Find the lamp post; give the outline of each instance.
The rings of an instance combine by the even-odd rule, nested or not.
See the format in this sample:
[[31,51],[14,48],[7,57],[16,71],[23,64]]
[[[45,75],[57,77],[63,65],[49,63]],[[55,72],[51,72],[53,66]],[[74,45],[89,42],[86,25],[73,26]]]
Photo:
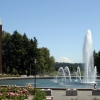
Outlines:
[[36,66],[37,60],[36,58],[34,62],[35,64],[35,72],[34,83],[34,88],[36,94]]
[[2,73],[2,23],[0,18],[0,73]]

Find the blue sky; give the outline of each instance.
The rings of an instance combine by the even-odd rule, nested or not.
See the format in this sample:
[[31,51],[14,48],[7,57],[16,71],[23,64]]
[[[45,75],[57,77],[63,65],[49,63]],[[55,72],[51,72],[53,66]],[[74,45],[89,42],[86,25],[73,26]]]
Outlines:
[[53,56],[56,58],[54,59],[59,59],[61,57],[66,57],[73,61],[74,62],[82,62],[82,52],[84,40],[85,35],[88,29],[90,29],[92,33],[93,44],[94,48],[96,51],[97,53],[100,49],[100,0],[0,0],[0,17],[2,20],[3,26],[3,30],[4,30],[11,33],[12,35],[13,31],[18,30],[19,33],[23,34],[24,32],[27,34],[28,38],[31,38],[36,37],[38,41],[38,47],[47,47],[50,51],[51,56]]

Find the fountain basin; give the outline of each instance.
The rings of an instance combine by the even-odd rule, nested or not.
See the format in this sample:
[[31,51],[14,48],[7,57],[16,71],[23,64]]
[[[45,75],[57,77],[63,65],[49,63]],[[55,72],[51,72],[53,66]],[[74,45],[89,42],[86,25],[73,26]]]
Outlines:
[[[78,88],[87,89],[93,89],[94,87],[94,83],[87,83],[89,84],[85,83],[82,83],[78,80],[76,83],[75,78],[76,77],[72,77],[72,82],[70,82],[69,78],[66,78],[66,82],[62,83],[62,79],[60,78],[58,78],[58,82],[55,82],[55,81],[54,77],[48,77],[50,78],[46,77],[37,77],[36,82],[36,87],[39,88],[49,88],[56,89],[54,88],[58,89],[56,88],[61,89],[71,88],[75,88],[80,89]],[[18,86],[27,86],[25,85],[30,84],[34,86],[34,76],[33,78],[31,77],[27,78],[29,77],[25,78],[27,77],[23,78],[11,78],[5,79],[7,78],[1,79],[0,80],[0,85],[12,85],[16,84]],[[100,88],[100,77],[98,77],[96,81],[97,87],[98,88]]]

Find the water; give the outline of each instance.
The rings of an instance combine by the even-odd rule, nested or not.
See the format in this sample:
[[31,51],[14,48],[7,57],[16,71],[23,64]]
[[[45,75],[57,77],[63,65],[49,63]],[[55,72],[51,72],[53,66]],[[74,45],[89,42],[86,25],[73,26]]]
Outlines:
[[72,82],[71,77],[70,71],[68,67],[66,66],[65,68],[61,67],[59,68],[56,76],[55,77],[55,82],[58,82],[58,77],[61,76],[62,78],[62,83],[65,82],[66,82],[66,76],[69,77],[70,81],[71,82]]
[[82,82],[81,78],[81,74],[80,67],[77,67],[76,78],[76,80],[75,81],[79,80],[77,78],[79,78],[80,82]]
[[65,75],[68,76],[69,76],[70,82],[72,82],[71,77],[70,71],[68,67],[66,66],[64,69]]
[[84,69],[83,73],[84,71],[84,76],[85,76],[82,82],[85,83],[95,83],[96,81],[97,74],[96,76],[97,72],[96,67],[94,67],[93,51],[93,44],[91,32],[89,29],[86,34],[84,43],[83,52],[83,60],[84,66],[83,65]]
[[62,82],[66,82],[65,72],[63,68],[64,67],[60,67],[58,70],[57,77],[56,75],[56,79],[58,82],[57,78],[58,76],[62,76]]
[[[84,69],[83,74],[84,72],[83,76],[84,76],[82,80],[81,77],[81,72],[79,67],[77,67],[76,78],[75,82],[76,81],[77,83],[78,79],[77,79],[79,76],[80,84],[85,83],[85,84],[90,83],[96,83],[97,71],[96,65],[94,68],[94,64],[93,49],[93,44],[91,32],[92,31],[88,30],[85,37],[83,49],[83,59],[84,67],[83,65]],[[61,83],[65,82],[68,82],[68,80],[66,81],[66,76],[68,75],[70,79],[70,82],[72,82],[69,68],[67,67],[64,68],[64,70],[61,66],[58,70],[58,74],[57,74],[56,78],[56,82],[58,82],[58,78],[57,78],[60,74],[61,75],[63,76],[62,80],[63,81],[59,83],[63,84]]]
[[[91,32],[92,31],[88,30],[85,37],[83,49],[83,59],[84,67],[83,65],[84,69],[83,74],[84,72],[83,76],[85,77],[81,80],[81,74],[80,69],[81,68],[77,67],[76,78],[76,82],[78,77],[79,77],[80,82],[83,83],[96,83],[97,71],[96,65],[94,68],[94,64],[93,49],[93,44]],[[71,83],[71,78],[70,71],[68,67],[65,67],[64,70],[61,66],[58,70],[58,73],[60,72],[63,77],[62,79],[62,83],[63,81],[66,82],[66,76],[69,76],[70,80]],[[58,75],[60,74],[56,74]],[[56,79],[57,81],[57,78]]]
[[[89,83],[85,84],[87,83],[83,84],[85,83],[80,83],[80,81],[77,81],[76,83],[75,78],[72,78],[72,82],[71,83],[68,77],[66,80],[66,82],[62,83],[62,78],[58,78],[58,83],[57,81],[56,83],[54,78],[50,79],[36,79],[36,87],[42,88],[46,87],[47,88],[92,88],[93,89],[94,84],[93,83]],[[14,80],[0,80],[0,84],[3,85],[12,85],[16,84],[18,86],[24,86],[28,84],[30,84],[34,86],[34,79],[18,79]],[[97,88],[100,88],[100,79],[98,79],[96,80]]]

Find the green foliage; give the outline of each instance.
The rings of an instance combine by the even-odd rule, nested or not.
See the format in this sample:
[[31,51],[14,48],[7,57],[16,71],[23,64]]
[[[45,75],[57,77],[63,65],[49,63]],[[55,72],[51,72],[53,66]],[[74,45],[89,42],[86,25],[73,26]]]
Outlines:
[[13,75],[7,74],[9,75],[5,74],[1,74],[3,75],[0,75],[0,77],[20,77],[20,75],[19,74]]
[[[38,43],[38,42],[35,36],[33,39],[29,39],[26,35],[25,32],[22,36],[16,29],[16,32],[15,30],[11,36],[11,34],[4,31],[1,33],[3,34],[2,39],[2,57],[3,73],[12,74],[16,75],[17,74],[25,74],[29,75],[30,73],[30,64],[31,66],[31,72],[34,76],[35,72],[34,69],[36,65],[36,71],[37,73],[35,74],[46,74],[46,72],[50,72],[50,71],[54,70],[54,64],[55,62],[54,57],[50,56],[50,53],[48,49],[44,47],[40,48],[37,47]],[[37,63],[35,66],[34,61],[36,59],[37,59]]]
[[46,96],[45,92],[38,90],[36,92],[35,98],[34,96],[33,100],[43,100],[47,97]]
[[60,63],[56,62],[54,65],[55,70],[58,71],[58,70],[62,65],[63,68],[67,66],[68,66],[71,72],[76,72],[77,70],[78,65],[79,66],[82,72],[83,68],[82,63]]
[[98,67],[97,68],[98,73],[100,73],[100,51],[97,52],[97,54],[94,50],[94,66]]
[[50,73],[51,76],[57,75],[57,71],[52,71],[54,72]]
[[75,99],[71,98],[71,100],[77,100],[79,99]]
[[44,75],[42,74],[48,74],[46,73],[54,71],[54,65],[55,61],[53,56],[50,56],[49,50],[46,48],[43,47],[38,49],[38,53],[39,55],[37,59],[38,61],[37,71],[39,71],[39,75],[40,74]]
[[14,100],[25,100],[25,98],[24,94],[20,94],[22,95],[16,96],[15,95]]
[[34,88],[30,88],[28,89],[29,93],[29,94],[34,95]]
[[0,95],[0,100],[7,100],[6,97],[6,95],[4,94],[2,95]]
[[0,90],[0,100],[26,100],[24,99],[28,97],[28,90],[25,88],[23,88],[17,87],[13,85],[10,85],[6,87],[2,87],[1,85]]
[[100,100],[100,99],[98,99],[95,97],[95,98],[91,100]]
[[7,74],[9,74],[10,70],[9,66],[7,66],[7,70],[6,68]]

